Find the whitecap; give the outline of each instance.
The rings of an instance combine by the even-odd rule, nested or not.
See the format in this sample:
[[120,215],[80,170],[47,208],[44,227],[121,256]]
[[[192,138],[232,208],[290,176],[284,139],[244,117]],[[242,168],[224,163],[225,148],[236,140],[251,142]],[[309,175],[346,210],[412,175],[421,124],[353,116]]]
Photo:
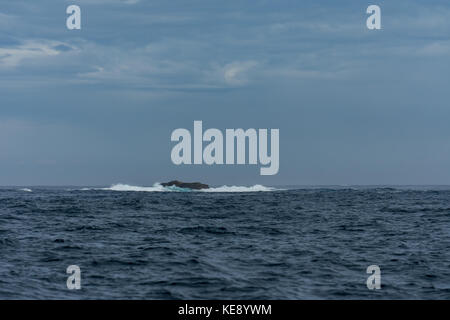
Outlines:
[[156,183],[151,187],[140,186],[136,186],[125,184],[115,184],[109,187],[103,188],[84,188],[80,191],[101,190],[107,191],[130,192],[229,192],[265,192],[281,190],[282,189],[278,189],[261,185],[256,185],[248,187],[246,186],[230,186],[212,187],[208,189],[194,190],[186,188],[181,188],[174,186],[163,187],[160,183]]
[[268,187],[261,185],[258,184],[253,186],[248,187],[244,186],[227,186],[225,185],[220,187],[212,188],[202,190],[200,191],[207,192],[265,192],[281,190],[272,187]]
[[123,184],[115,184],[108,188],[103,188],[100,190],[121,191],[126,191],[145,192],[160,192],[181,191],[190,191],[187,189],[180,188],[173,186],[169,187],[165,187],[163,186],[159,183],[155,183],[152,187],[132,186],[133,185]]

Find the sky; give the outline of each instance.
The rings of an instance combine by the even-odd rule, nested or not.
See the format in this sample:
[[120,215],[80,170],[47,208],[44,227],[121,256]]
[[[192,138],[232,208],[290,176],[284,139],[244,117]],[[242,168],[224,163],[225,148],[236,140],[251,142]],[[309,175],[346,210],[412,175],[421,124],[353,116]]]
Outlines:
[[[214,185],[323,185],[450,184],[450,3],[446,0],[344,1],[254,0],[70,0],[10,1],[0,0],[0,185],[110,185],[116,183],[146,185],[171,180],[200,181]],[[224,166],[174,165],[169,157],[174,143],[170,141],[171,132],[179,127],[193,131],[193,120],[202,120],[204,129],[251,128],[278,128],[280,132],[280,169],[276,176],[260,176],[259,165]],[[366,9],[371,3],[381,7],[381,30],[368,30]],[[81,30],[68,30],[66,8],[73,3],[81,8]]]

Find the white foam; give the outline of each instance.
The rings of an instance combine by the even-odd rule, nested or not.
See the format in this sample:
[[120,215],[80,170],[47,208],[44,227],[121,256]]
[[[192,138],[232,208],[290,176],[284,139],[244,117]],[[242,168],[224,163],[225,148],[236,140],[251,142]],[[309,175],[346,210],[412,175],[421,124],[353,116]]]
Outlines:
[[32,190],[28,188],[21,188],[23,189],[19,189],[19,191],[30,192],[32,192]]
[[85,188],[81,189],[82,191],[97,190],[117,191],[122,192],[183,192],[265,192],[281,190],[275,188],[263,186],[264,185],[256,185],[248,187],[244,186],[224,186],[213,188],[198,190],[187,189],[174,186],[164,187],[159,183],[156,183],[151,187],[136,186],[125,184],[115,184],[110,187],[104,188]]
[[116,191],[120,191],[124,192],[124,191],[145,192],[165,192],[170,191],[158,183],[155,183],[152,187],[132,186],[133,185],[123,184],[115,184],[110,187],[104,188],[86,188],[80,189],[83,191],[97,190]]
[[256,185],[248,187],[244,186],[225,186],[227,185],[219,187],[213,188],[211,188],[202,190],[200,191],[207,192],[263,192],[276,191],[280,189],[278,189],[261,185]]

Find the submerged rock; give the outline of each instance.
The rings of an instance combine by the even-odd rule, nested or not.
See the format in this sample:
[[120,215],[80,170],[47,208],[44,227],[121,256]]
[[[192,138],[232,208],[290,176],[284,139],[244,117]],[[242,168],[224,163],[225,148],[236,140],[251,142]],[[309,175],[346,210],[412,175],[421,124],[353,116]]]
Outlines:
[[200,183],[201,182],[192,182],[192,183],[177,181],[179,180],[175,180],[165,183],[161,183],[161,185],[165,187],[170,186],[175,186],[181,188],[185,188],[197,190],[204,189],[208,189],[209,187],[209,185]]

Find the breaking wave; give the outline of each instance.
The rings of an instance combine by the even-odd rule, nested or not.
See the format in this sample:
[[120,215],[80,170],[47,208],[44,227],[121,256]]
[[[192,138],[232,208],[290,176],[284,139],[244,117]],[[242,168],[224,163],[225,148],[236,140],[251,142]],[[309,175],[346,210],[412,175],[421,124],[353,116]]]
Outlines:
[[277,189],[272,187],[268,187],[261,185],[256,185],[248,187],[244,186],[225,186],[227,185],[219,187],[206,189],[202,190],[204,192],[265,192],[281,190],[282,189]]
[[32,192],[32,190],[28,188],[22,188],[20,189],[19,190],[19,191],[28,192]]
[[122,191],[147,192],[265,192],[281,190],[282,189],[278,189],[261,185],[256,185],[248,187],[244,186],[229,186],[213,187],[208,189],[198,190],[194,190],[186,188],[180,188],[175,186],[163,187],[160,183],[156,183],[151,187],[134,186],[125,184],[115,184],[110,187],[104,188],[84,188],[80,190],[84,191],[95,190],[118,191]]

